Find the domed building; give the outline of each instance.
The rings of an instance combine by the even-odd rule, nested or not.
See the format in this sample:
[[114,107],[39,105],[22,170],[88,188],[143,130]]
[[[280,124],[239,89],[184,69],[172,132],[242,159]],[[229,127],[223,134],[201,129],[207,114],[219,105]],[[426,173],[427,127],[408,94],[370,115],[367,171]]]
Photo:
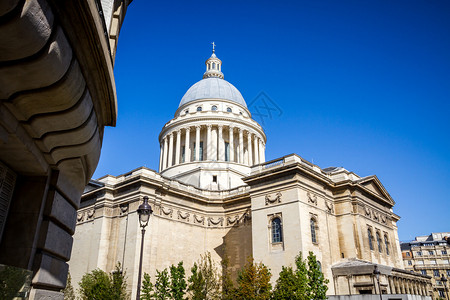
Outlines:
[[[173,118],[164,125],[159,136],[160,150],[159,172],[143,167],[119,176],[107,175],[91,182],[85,189],[78,212],[70,270],[75,285],[85,273],[97,268],[111,272],[118,261],[127,273],[128,287],[134,298],[136,292],[141,240],[137,209],[146,196],[153,211],[144,241],[143,260],[143,271],[155,278],[156,272],[182,261],[188,273],[192,265],[207,251],[217,263],[228,258],[231,273],[235,275],[245,264],[249,256],[271,268],[273,284],[283,266],[291,266],[300,250],[306,255],[310,250],[316,255],[328,284],[328,295],[384,294],[396,294],[395,299],[406,299],[402,294],[420,295],[415,299],[421,299],[431,293],[430,276],[404,271],[397,230],[398,217],[393,211],[394,201],[376,176],[361,177],[343,168],[321,168],[295,154],[265,162],[266,136],[261,126],[253,119],[244,99],[238,89],[223,78],[222,63],[213,52],[212,56],[206,60],[206,70],[202,79],[190,87],[181,100]],[[375,284],[374,266],[380,271],[379,284]]]
[[251,166],[265,161],[265,149],[266,137],[261,126],[251,118],[251,114],[241,93],[232,84],[225,80],[221,70],[222,64],[213,51],[212,55],[206,62],[206,71],[203,75],[203,79],[191,86],[182,98],[174,118],[164,126],[159,136],[161,148],[159,172],[162,175],[202,189],[213,190],[227,190],[244,185],[243,178],[250,175]]

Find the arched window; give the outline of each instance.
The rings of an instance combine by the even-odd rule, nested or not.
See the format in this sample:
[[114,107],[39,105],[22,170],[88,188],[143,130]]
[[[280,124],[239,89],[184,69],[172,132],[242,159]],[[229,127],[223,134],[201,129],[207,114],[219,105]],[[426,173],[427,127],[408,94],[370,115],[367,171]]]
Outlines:
[[311,239],[313,243],[317,243],[316,228],[316,223],[315,219],[311,218],[310,221],[311,237]]
[[390,254],[389,249],[389,243],[387,235],[384,235],[384,238],[386,250],[387,255],[388,255]]
[[215,69],[215,63],[213,61],[212,66],[212,68]]
[[321,262],[317,260],[317,264],[319,268],[319,271],[323,272],[322,271],[322,267]]
[[381,243],[382,245],[381,238],[379,232],[376,232],[376,237],[377,241],[378,249],[381,254],[382,251],[382,247]]
[[271,224],[272,234],[272,243],[281,243],[282,241],[282,230],[281,219],[277,217],[273,219]]
[[217,109],[218,109],[216,105],[213,105],[211,109],[213,111],[217,111]]
[[227,112],[232,112],[232,110],[229,106],[227,109]]
[[373,245],[373,238],[372,233],[370,227],[368,230],[368,238],[370,250],[374,250]]
[[197,109],[197,111],[202,111],[202,107],[200,106],[198,106]]

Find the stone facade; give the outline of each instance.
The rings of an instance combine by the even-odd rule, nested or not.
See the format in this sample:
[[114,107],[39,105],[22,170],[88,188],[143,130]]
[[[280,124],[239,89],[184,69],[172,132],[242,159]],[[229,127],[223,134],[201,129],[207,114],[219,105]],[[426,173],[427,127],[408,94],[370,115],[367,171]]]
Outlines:
[[105,126],[114,126],[116,121],[117,103],[113,70],[114,55],[110,50],[115,44],[129,1],[114,1],[111,20],[117,21],[107,29],[99,1],[92,0],[70,1],[37,0],[21,1],[11,0],[0,3],[0,264],[16,267],[32,271],[31,290],[23,291],[33,299],[62,299],[61,289],[65,287],[68,267],[67,262],[70,258],[77,212],[84,187],[89,181],[98,163]]
[[[70,267],[74,282],[78,282],[85,273],[97,267],[110,272],[119,261],[127,273],[130,291],[134,294],[136,290],[141,238],[136,210],[144,196],[148,197],[154,212],[145,235],[143,271],[155,278],[156,272],[182,260],[187,270],[207,251],[217,263],[226,258],[234,276],[250,256],[271,268],[274,283],[282,266],[292,265],[300,250],[306,256],[311,250],[320,262],[325,276],[330,280],[328,295],[380,293],[426,295],[430,294],[430,277],[404,271],[396,225],[399,218],[393,211],[394,202],[376,176],[361,177],[342,168],[320,168],[295,154],[265,162],[266,137],[260,125],[252,119],[240,92],[223,78],[222,63],[214,53],[206,62],[207,69],[202,80],[193,85],[182,99],[173,119],[163,126],[159,139],[161,151],[159,173],[143,167],[117,177],[109,175],[89,183],[82,197]],[[374,283],[374,265],[381,270],[380,289]]]
[[[433,295],[435,299],[443,298],[447,300],[449,285],[448,279],[450,276],[450,232],[443,232],[439,233],[433,233],[427,236],[417,236],[414,241],[401,243],[402,254],[404,265],[406,270],[411,271],[420,272],[421,274],[431,276]],[[448,281],[442,280],[443,276]]]

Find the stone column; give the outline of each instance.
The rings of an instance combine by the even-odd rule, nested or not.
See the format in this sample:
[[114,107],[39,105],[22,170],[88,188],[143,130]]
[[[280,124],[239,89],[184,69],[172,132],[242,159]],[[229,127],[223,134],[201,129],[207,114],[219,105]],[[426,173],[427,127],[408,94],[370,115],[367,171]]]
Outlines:
[[219,125],[218,128],[218,159],[219,161],[223,161],[225,160],[224,156],[225,148],[223,136],[223,125]]
[[233,134],[234,128],[230,126],[229,129],[229,161],[232,162],[234,161],[234,138]]
[[265,162],[264,155],[264,146],[262,140],[263,139],[258,139],[259,143],[259,163],[261,164]]
[[258,143],[258,139],[256,135],[254,135],[254,164],[259,164],[259,152]]
[[200,131],[201,127],[202,126],[198,125],[196,127],[196,136],[195,153],[195,161],[200,161]]
[[167,169],[167,165],[168,149],[168,144],[167,137],[166,135],[163,139],[164,146],[163,147],[163,152],[164,150],[163,157],[163,162],[162,169],[163,171],[166,167]]
[[249,132],[248,131],[247,140],[248,157],[248,166],[252,166],[253,164],[252,150],[251,135],[253,135]]
[[168,163],[168,167],[171,167],[173,164],[173,136],[174,136],[172,131],[169,135],[169,146]]
[[190,127],[187,127],[185,130],[185,162],[190,162],[190,153],[191,155],[190,148]]
[[243,134],[243,130],[240,128],[238,128],[239,134],[239,163],[242,164],[244,163],[244,155]]
[[207,125],[207,144],[206,159],[209,161],[213,159],[212,156],[212,135],[211,133],[212,125]]
[[180,163],[180,159],[181,141],[181,129],[178,129],[177,132],[176,146],[175,153],[175,165],[178,165]]
[[163,158],[163,144],[161,141],[160,146],[160,153],[159,168],[159,172],[163,171],[162,170]]

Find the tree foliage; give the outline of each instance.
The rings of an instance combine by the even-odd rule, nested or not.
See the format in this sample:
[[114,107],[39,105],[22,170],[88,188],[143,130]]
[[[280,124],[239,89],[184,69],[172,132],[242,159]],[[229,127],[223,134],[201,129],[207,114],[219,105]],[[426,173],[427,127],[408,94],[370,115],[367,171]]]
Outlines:
[[19,292],[27,290],[30,284],[30,271],[10,266],[5,266],[0,267],[0,299],[12,299],[18,296]]
[[198,263],[194,263],[194,265],[191,269],[191,275],[188,280],[188,290],[191,294],[193,300],[208,299],[220,299],[220,279],[217,268],[215,264],[211,259],[211,255],[208,251],[205,255],[202,255],[200,260]]
[[169,274],[167,269],[162,270],[164,271],[157,271],[155,286],[154,290],[153,299],[162,300],[169,299],[170,297],[170,285]]
[[302,252],[296,257],[295,262],[296,269],[295,271],[290,267],[283,267],[276,282],[276,285],[273,293],[272,298],[279,300],[284,299],[307,300],[309,293],[308,276],[306,264],[302,257]]
[[253,258],[249,258],[245,266],[239,273],[237,281],[238,285],[237,289],[236,294],[239,299],[269,299],[271,295],[271,291],[272,287],[270,283],[271,274],[268,268],[262,263],[254,264]]
[[126,291],[126,277],[125,273],[122,273],[120,263],[118,263],[114,271],[109,274],[100,269],[96,269],[84,275],[83,276],[79,284],[79,293],[82,300],[122,300],[129,299],[129,296]]
[[65,289],[62,290],[64,296],[64,300],[74,300],[76,299],[73,287],[71,282],[71,278],[70,271],[68,274],[67,281]]
[[326,293],[328,289],[327,285],[329,281],[325,279],[323,274],[321,270],[321,267],[316,259],[315,255],[310,251],[307,259],[308,263],[308,275],[309,295],[309,299],[326,299]]
[[183,266],[183,262],[179,262],[177,266],[172,265],[171,267],[170,265],[170,290],[171,298],[175,300],[182,300],[184,295],[186,291],[187,283],[186,285],[185,274],[185,270]]
[[153,296],[153,291],[154,289],[153,284],[152,284],[150,275],[146,273],[144,273],[144,279],[142,283],[142,285],[140,297],[141,300],[151,300]]

